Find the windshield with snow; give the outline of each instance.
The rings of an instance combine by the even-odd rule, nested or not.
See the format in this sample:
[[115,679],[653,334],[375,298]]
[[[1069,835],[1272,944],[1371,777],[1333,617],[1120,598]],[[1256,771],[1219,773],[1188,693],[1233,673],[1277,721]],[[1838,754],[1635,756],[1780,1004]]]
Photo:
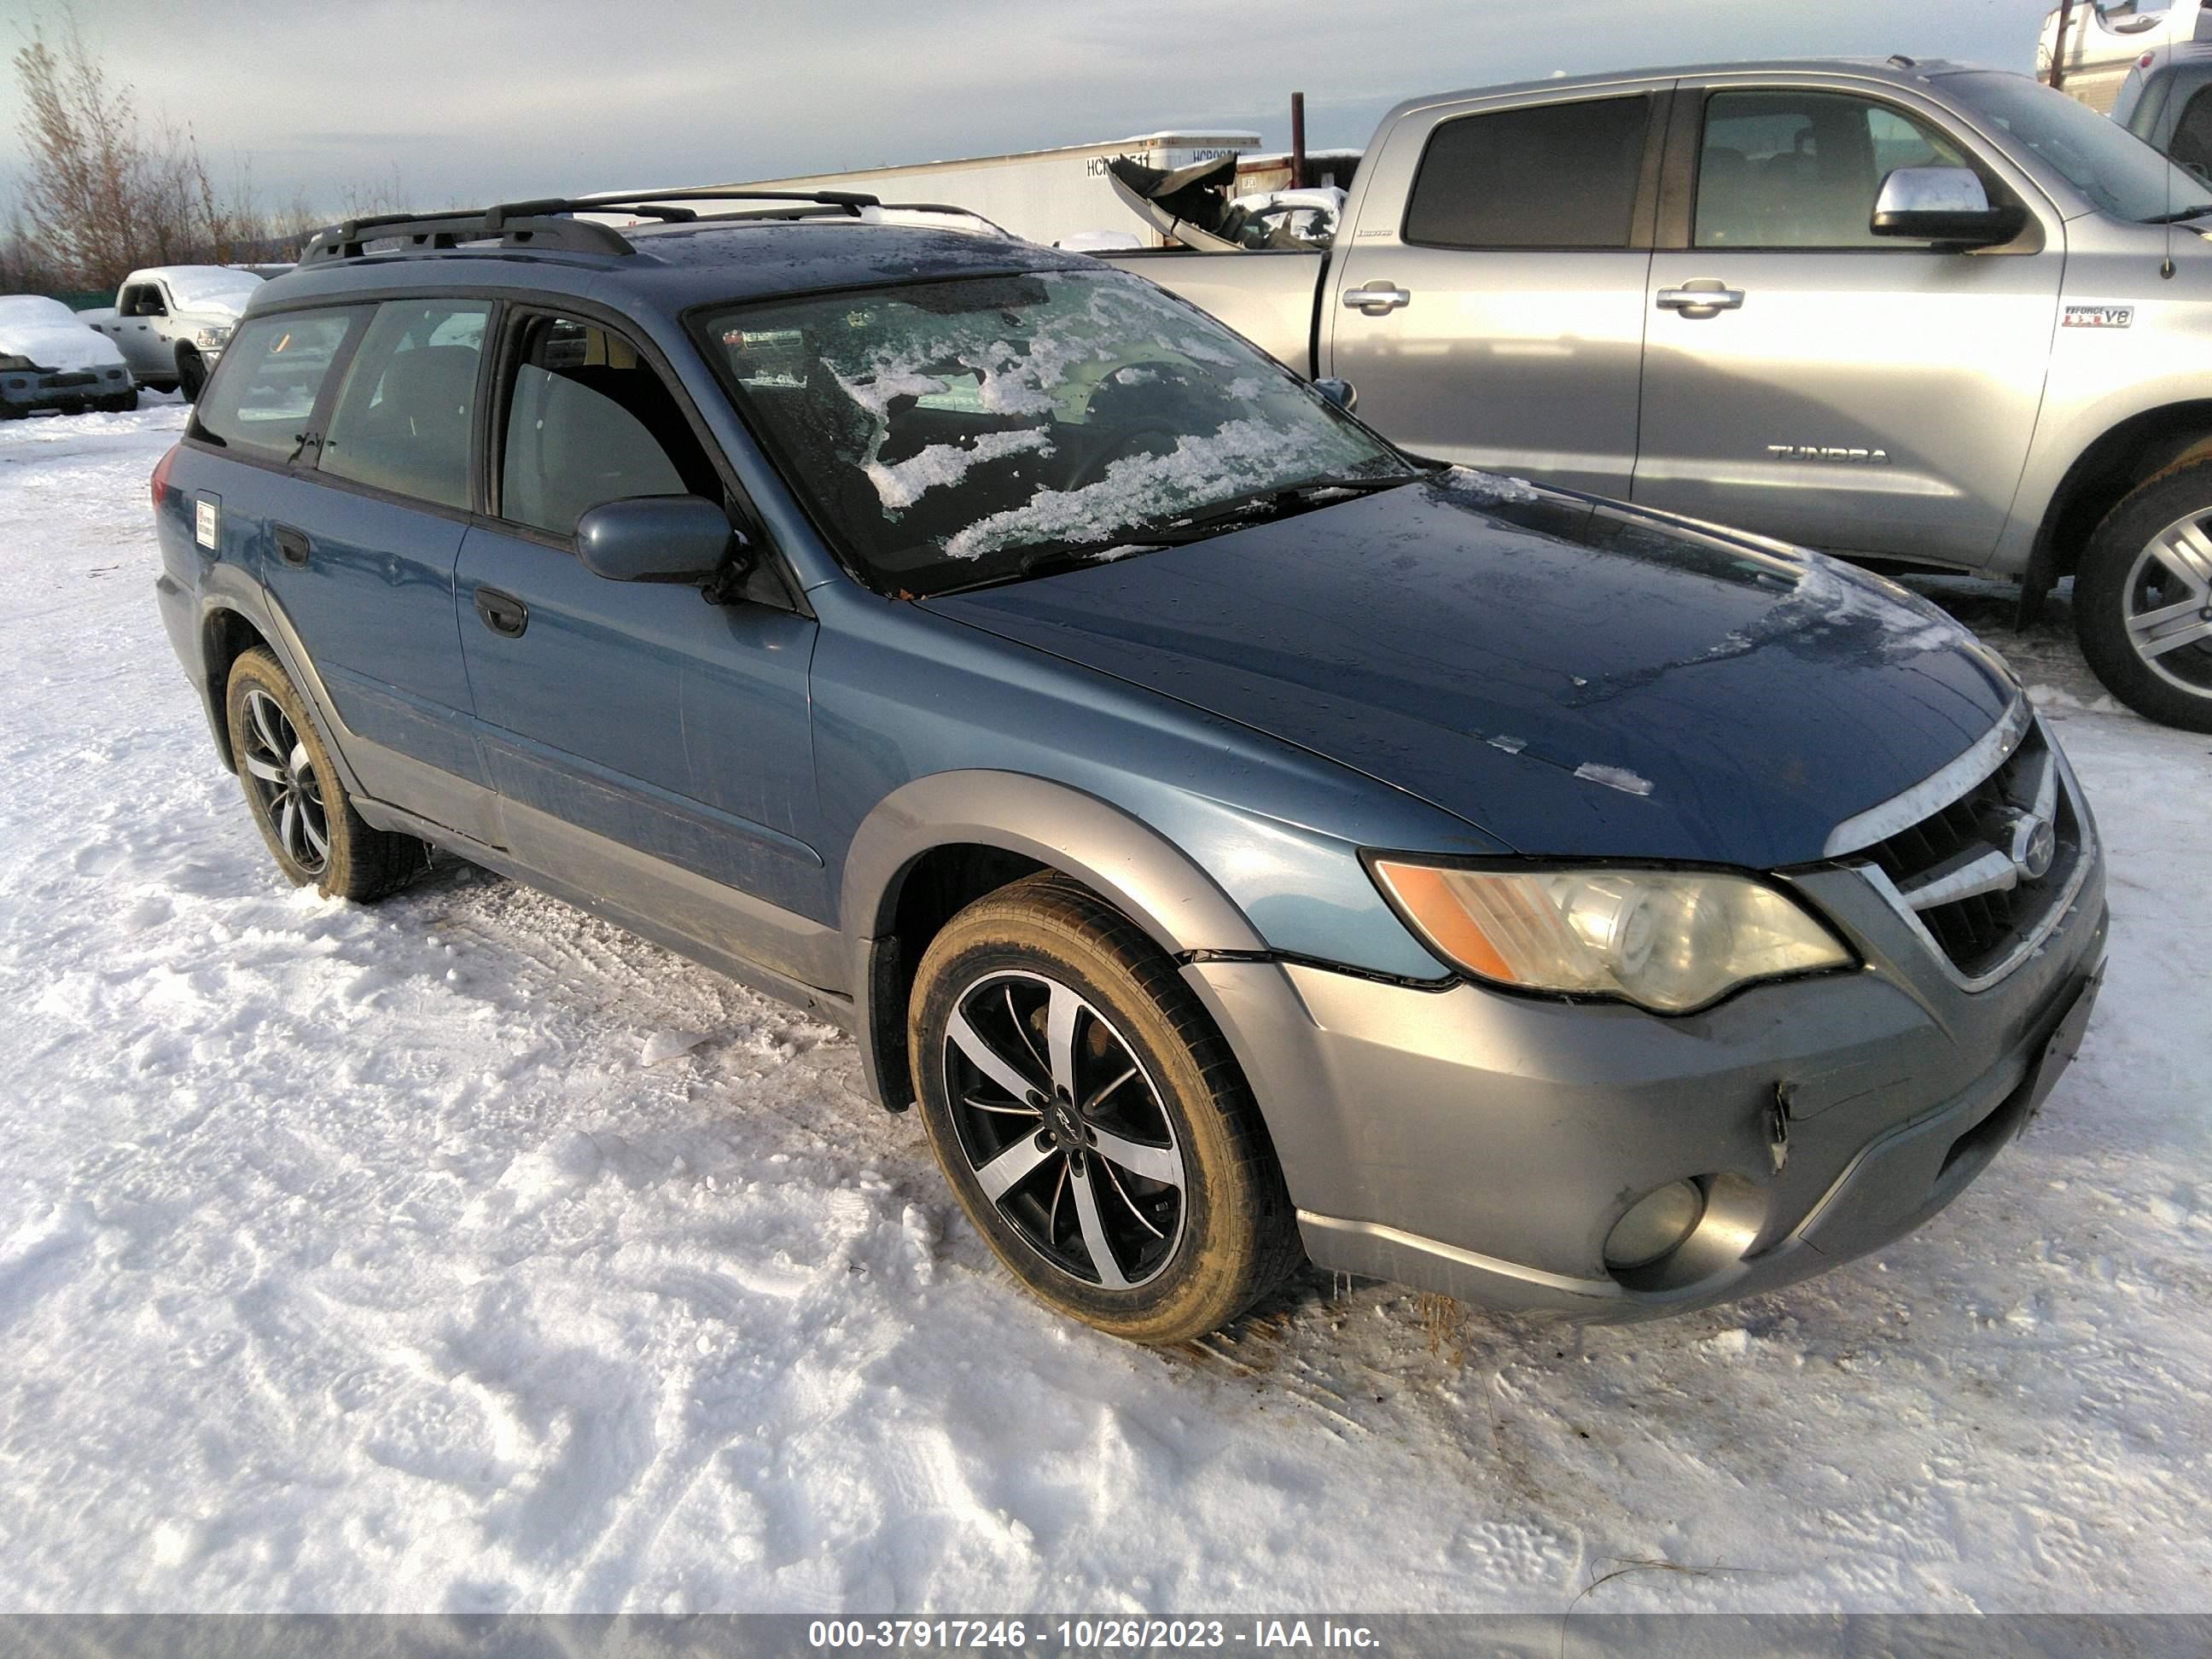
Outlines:
[[1413,475],[1407,464],[1271,359],[1148,283],[1103,271],[1002,276],[908,285],[734,307],[706,318],[702,331],[741,409],[847,553],[885,591],[921,594],[1030,574],[1049,560],[1113,557],[1158,539],[1187,539],[1260,504],[1325,505],[1335,494]]

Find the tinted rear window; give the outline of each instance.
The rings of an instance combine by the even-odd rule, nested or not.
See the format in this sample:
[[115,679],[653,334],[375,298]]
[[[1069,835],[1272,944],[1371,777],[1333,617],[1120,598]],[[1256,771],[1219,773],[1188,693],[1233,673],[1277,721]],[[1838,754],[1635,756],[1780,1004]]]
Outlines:
[[222,447],[284,460],[295,456],[307,432],[322,384],[349,327],[367,313],[365,307],[284,313],[252,319],[241,325],[222,355],[213,378],[194,410],[193,434]]
[[1626,248],[1629,244],[1651,101],[1642,95],[1556,104],[1460,118],[1440,125],[1430,140],[1414,183],[1402,234],[1411,243],[1468,248]]

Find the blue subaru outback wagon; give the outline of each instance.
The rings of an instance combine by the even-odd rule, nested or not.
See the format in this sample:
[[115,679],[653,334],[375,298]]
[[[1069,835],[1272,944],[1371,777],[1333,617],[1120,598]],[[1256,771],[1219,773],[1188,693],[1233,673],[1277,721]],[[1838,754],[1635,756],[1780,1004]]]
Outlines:
[[1138,1340],[1182,1340],[1234,1316],[1303,1260],[1505,1306],[1611,1320],[1679,1310],[1792,1281],[1898,1237],[1953,1200],[2039,1109],[2087,1022],[2107,927],[2096,830],[2064,758],[2000,659],[1913,596],[1810,553],[1610,501],[1439,466],[1397,450],[1243,339],[1133,275],[859,197],[744,200],[563,201],[341,225],[255,296],[181,441],[154,475],[166,626],[283,877],[360,901],[399,886],[433,844],[547,890],[845,1027],[886,1107],[918,1105],[953,1194],[1008,1269],[1052,1306]]

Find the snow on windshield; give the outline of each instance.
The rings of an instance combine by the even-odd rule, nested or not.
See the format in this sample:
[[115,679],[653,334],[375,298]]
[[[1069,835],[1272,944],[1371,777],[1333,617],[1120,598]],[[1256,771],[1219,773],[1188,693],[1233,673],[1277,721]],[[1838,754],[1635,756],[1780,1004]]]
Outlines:
[[[1322,476],[1397,465],[1396,459],[1285,371],[1171,296],[1123,276],[1051,272],[930,283],[748,308],[710,326],[727,354],[742,402],[784,445],[799,477],[862,554],[904,588],[991,554],[1047,544],[1109,551],[1118,533],[1152,519]],[[866,487],[852,489],[834,475],[840,464],[856,471]]]
[[1081,544],[1103,542],[1131,525],[1206,504],[1274,478],[1287,482],[1334,471],[1346,459],[1331,429],[1316,425],[1295,431],[1256,419],[1230,422],[1208,436],[1186,436],[1165,456],[1136,456],[1114,461],[1097,480],[1070,490],[1042,490],[1021,505],[988,516],[947,538],[943,550],[953,558],[974,559],[997,549],[1047,542]]

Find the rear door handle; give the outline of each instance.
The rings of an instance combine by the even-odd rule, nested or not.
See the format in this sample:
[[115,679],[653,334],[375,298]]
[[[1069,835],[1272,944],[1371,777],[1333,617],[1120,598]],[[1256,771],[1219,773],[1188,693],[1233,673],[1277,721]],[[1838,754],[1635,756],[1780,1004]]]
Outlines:
[[1672,310],[1691,318],[1711,317],[1723,310],[1741,309],[1746,297],[1744,290],[1730,289],[1716,280],[1701,278],[1678,288],[1661,289],[1656,296],[1657,308]]
[[308,562],[310,555],[310,541],[305,532],[295,527],[279,525],[274,527],[274,539],[278,551],[284,562],[293,567],[304,567]]
[[1408,306],[1413,295],[1388,279],[1376,278],[1358,287],[1346,289],[1342,293],[1342,302],[1345,307],[1359,310],[1370,316],[1382,316],[1393,310]]
[[526,605],[520,599],[499,590],[479,586],[474,593],[475,609],[486,627],[501,637],[520,638],[527,628],[528,614]]

